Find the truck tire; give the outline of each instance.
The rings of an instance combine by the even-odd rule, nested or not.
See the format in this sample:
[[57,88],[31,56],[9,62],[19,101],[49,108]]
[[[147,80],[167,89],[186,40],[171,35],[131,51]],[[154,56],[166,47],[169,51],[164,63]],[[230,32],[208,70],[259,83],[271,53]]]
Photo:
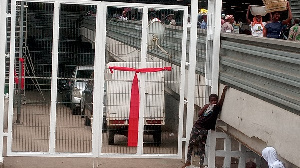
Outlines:
[[108,133],[108,145],[114,145],[114,138],[115,132],[113,130],[109,130]]
[[160,146],[161,144],[161,135],[162,131],[161,130],[161,126],[157,126],[155,129],[154,134],[153,132],[154,145],[156,146]]
[[72,115],[78,115],[80,110],[76,107],[76,105],[72,103],[71,105]]
[[91,126],[91,119],[87,116],[85,116],[85,126]]

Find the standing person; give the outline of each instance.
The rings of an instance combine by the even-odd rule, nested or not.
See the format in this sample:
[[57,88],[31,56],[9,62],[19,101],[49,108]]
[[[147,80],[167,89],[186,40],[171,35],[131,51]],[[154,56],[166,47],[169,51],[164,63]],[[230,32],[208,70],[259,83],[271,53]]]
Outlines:
[[165,19],[165,24],[167,25],[171,25],[176,26],[176,22],[174,18],[174,14],[169,14],[167,17],[166,21]]
[[119,20],[126,21],[128,20],[127,16],[127,12],[125,10],[121,13],[123,14],[119,17]]
[[294,26],[291,27],[289,33],[288,40],[295,41],[300,41],[300,31],[299,20],[300,19],[296,18],[294,20],[295,23]]
[[253,17],[253,21],[251,22],[249,18],[249,12],[251,8],[251,7],[249,4],[246,16],[247,23],[250,24],[251,32],[252,36],[259,37],[263,37],[263,29],[266,24],[265,22],[262,22],[262,15],[256,15]]
[[224,33],[233,33],[234,31],[233,25],[232,24],[234,23],[234,19],[233,15],[226,15],[225,18],[225,22],[221,27],[221,32]]
[[268,163],[269,168],[285,168],[283,164],[280,160],[277,159],[277,155],[276,150],[272,147],[267,147],[262,150],[262,155],[263,157]]
[[222,14],[221,17],[221,27],[225,22],[225,14]]
[[194,146],[201,145],[199,146],[200,160],[200,164],[202,165],[204,160],[205,152],[205,145],[208,132],[208,130],[215,130],[215,126],[218,114],[219,114],[222,109],[223,101],[224,103],[225,94],[228,88],[228,86],[224,86],[223,92],[219,101],[218,100],[218,95],[212,93],[209,97],[209,104],[204,105],[204,107],[200,110],[198,114],[199,118],[198,119],[195,123],[190,134],[190,138],[188,147],[187,160],[185,164],[182,168],[184,168],[191,165],[191,158]]
[[207,15],[203,15],[202,18],[203,19],[201,23],[200,24],[200,28],[203,29],[207,29]]
[[150,23],[159,22],[161,22],[157,17],[155,13],[151,13],[150,16]]
[[281,32],[283,28],[283,25],[286,25],[290,23],[292,19],[292,15],[291,10],[289,6],[289,2],[287,2],[288,16],[288,18],[286,20],[280,21],[280,18],[281,12],[277,11],[271,13],[272,19],[272,21],[271,22],[266,24],[263,30],[263,35],[264,37],[273,38],[279,39],[281,36]]

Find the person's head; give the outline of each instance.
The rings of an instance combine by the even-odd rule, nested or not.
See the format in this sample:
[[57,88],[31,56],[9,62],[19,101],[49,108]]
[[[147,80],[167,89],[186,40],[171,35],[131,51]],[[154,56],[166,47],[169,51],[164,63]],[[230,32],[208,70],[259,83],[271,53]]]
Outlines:
[[169,14],[167,18],[170,20],[172,20],[174,16],[174,14]]
[[299,18],[295,18],[294,21],[295,24],[299,24],[300,20]]
[[209,97],[209,103],[212,104],[217,104],[218,102],[218,95],[216,94],[211,94]]
[[203,15],[203,17],[202,17],[205,22],[207,22],[207,15]]
[[256,15],[255,18],[257,22],[260,22],[262,20],[262,16],[260,15]]
[[225,14],[222,14],[221,17],[221,19],[225,19]]
[[282,12],[276,11],[271,13],[272,15],[272,20],[275,21],[279,21],[280,19],[281,13]]
[[156,14],[155,13],[151,13],[150,16],[151,21],[152,19],[156,18]]
[[233,15],[226,15],[225,17],[225,21],[231,23],[231,24],[234,23],[234,19]]
[[123,17],[126,17],[127,14],[126,11],[123,11],[122,14]]

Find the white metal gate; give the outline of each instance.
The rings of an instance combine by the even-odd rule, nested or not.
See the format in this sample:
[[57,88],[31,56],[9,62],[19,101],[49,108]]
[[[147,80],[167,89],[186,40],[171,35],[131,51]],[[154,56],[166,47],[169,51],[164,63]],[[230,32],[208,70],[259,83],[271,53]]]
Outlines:
[[[1,20],[7,20],[0,28],[1,38],[0,53],[9,58],[10,66],[5,65],[6,60],[4,56],[1,57],[2,68],[0,82],[0,93],[9,88],[9,97],[0,100],[1,111],[0,116],[7,124],[0,124],[0,151],[3,150],[3,137],[7,136],[7,156],[44,156],[67,157],[125,157],[148,158],[182,158],[182,142],[188,140],[194,117],[194,105],[202,106],[206,103],[209,91],[216,93],[218,89],[218,68],[220,16],[214,15],[221,12],[221,2],[213,1],[208,1],[208,21],[207,38],[199,39],[205,41],[204,47],[197,46],[197,32],[198,4],[192,0],[191,21],[192,25],[188,24],[188,10],[186,6],[167,6],[132,3],[113,3],[77,0],[25,0],[19,1],[11,0],[11,4],[1,3]],[[128,106],[132,82],[126,73],[120,72],[112,78],[109,65],[120,65],[138,73],[139,95],[139,110],[136,145],[128,146],[127,139],[129,129],[127,128],[129,119],[128,110],[117,110]],[[210,136],[208,159],[209,165],[215,165],[215,156],[225,157],[223,166],[230,166],[230,157],[240,157],[239,167],[243,167],[245,159],[243,155],[244,147],[235,153],[228,147],[231,143],[230,138],[222,133],[212,132]],[[143,68],[163,68],[171,66],[171,71],[160,72],[158,76],[147,77],[146,73],[141,73]],[[226,139],[226,155],[218,150],[215,154],[216,138]],[[196,66],[199,62],[205,65],[205,78],[199,74],[195,74]],[[196,51],[200,55],[205,55],[207,59],[203,62],[196,59]],[[190,38],[188,44],[188,26],[190,30]],[[8,108],[8,114],[5,114],[4,106]],[[6,83],[6,72],[10,73]],[[22,58],[26,59],[22,67]],[[114,113],[114,118],[107,114]],[[117,105],[124,102],[128,104]],[[112,108],[118,112],[110,111]],[[0,162],[4,162],[2,156]]]
[[[112,3],[88,1],[64,1],[52,0],[17,1],[12,0],[7,14],[1,8],[1,16],[7,20],[7,26],[11,27],[10,31],[9,52],[1,48],[1,53],[9,53],[10,62],[9,71],[9,91],[10,95],[8,99],[8,127],[1,135],[1,145],[3,136],[7,136],[7,156],[46,156],[69,157],[151,157],[182,158],[183,117],[184,111],[184,100],[186,79],[187,27],[188,9],[184,6],[165,6],[144,4]],[[110,130],[106,130],[107,122],[106,115],[106,102],[107,64],[118,59],[127,63],[133,68],[147,68],[148,62],[156,62],[160,66],[170,66],[172,71],[163,73],[164,85],[169,91],[168,95],[172,93],[180,96],[179,100],[171,100],[177,107],[171,116],[167,108],[164,112],[167,119],[160,127],[159,144],[154,144],[147,140],[152,138],[145,134],[144,123],[148,121],[148,126],[159,124],[147,114],[145,108],[156,108],[151,106],[155,99],[156,90],[161,91],[159,87],[149,91],[147,87],[147,80],[142,73],[139,78],[140,100],[140,110],[138,132],[138,145],[130,148],[125,142],[126,136],[117,136],[119,143],[109,144],[107,138]],[[28,35],[28,39],[34,40],[27,43],[37,44],[35,48],[30,47],[27,55],[23,56],[26,60],[33,59],[32,62],[26,62],[25,67],[36,66],[26,72],[24,83],[26,90],[26,102],[13,103],[19,100],[16,88],[20,83],[15,83],[15,69],[24,70],[17,62],[20,57],[15,51],[18,42],[15,34],[18,30],[19,22],[18,15],[24,13],[16,9],[22,6],[22,2],[26,2],[27,14],[28,20],[34,20],[37,24],[33,26],[29,23],[28,27],[34,28],[34,33]],[[108,36],[113,30],[108,31],[107,24],[110,19],[109,10],[119,12],[119,9],[135,15],[130,21],[119,17],[114,24],[121,24],[125,22],[134,23],[137,31],[141,36],[138,46],[123,43],[121,37]],[[160,29],[161,25],[169,27],[176,27],[176,25],[164,25],[161,20],[153,24],[150,19],[152,11],[167,11],[170,16],[177,14],[178,27],[177,32],[173,32],[173,36],[178,36],[178,41],[172,43],[165,38],[166,31]],[[83,52],[70,52],[70,48],[77,48],[79,36],[81,44],[85,44],[94,55],[91,62],[84,59],[90,56]],[[70,23],[84,24],[86,16],[92,23],[73,30]],[[180,48],[181,52],[171,54],[167,47]],[[92,83],[92,97],[84,97],[89,93],[88,87]],[[84,15],[72,11],[89,11]],[[158,52],[162,55],[159,59],[153,55]],[[88,98],[92,99],[91,104],[87,104]],[[146,93],[155,95],[147,98]],[[87,110],[91,106],[92,114]],[[190,53],[189,61],[193,60]],[[75,60],[70,63],[70,57]],[[44,75],[38,75],[41,71]],[[151,120],[145,120],[147,116]]]

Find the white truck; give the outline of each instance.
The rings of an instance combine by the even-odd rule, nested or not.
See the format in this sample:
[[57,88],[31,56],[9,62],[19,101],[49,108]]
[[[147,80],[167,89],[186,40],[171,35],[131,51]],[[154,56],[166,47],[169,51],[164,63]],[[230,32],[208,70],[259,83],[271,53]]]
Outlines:
[[[109,67],[127,67],[136,69],[140,68],[140,63],[128,62],[111,62],[107,64],[107,80],[106,78],[107,94],[106,115],[108,135],[108,144],[110,145],[114,144],[114,135],[117,134],[128,136],[128,132],[130,105],[131,91],[132,83],[135,73],[134,71],[127,71],[113,70],[113,74],[109,71]],[[145,93],[146,99],[145,106],[139,108],[144,108],[144,134],[152,134],[153,136],[154,142],[157,146],[161,144],[161,137],[162,127],[165,123],[165,119],[164,80],[164,71],[157,72],[149,72],[141,74],[147,76],[145,77]],[[146,63],[147,68],[152,68],[161,67],[161,63],[155,62]],[[138,78],[142,75],[138,73]],[[139,82],[140,85],[140,79]]]

